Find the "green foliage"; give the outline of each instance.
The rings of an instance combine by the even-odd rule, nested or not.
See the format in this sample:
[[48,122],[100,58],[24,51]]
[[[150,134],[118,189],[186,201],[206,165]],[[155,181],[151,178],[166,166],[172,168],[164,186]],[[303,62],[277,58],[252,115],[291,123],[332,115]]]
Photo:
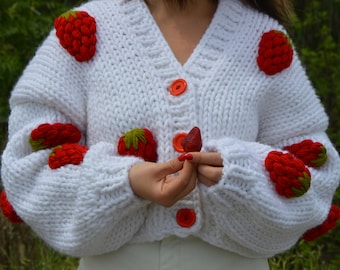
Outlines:
[[307,71],[323,103],[330,118],[330,126],[328,132],[329,135],[337,147],[338,151],[340,150],[340,121],[339,117],[340,113],[340,33],[340,0],[326,0],[324,1],[316,0],[297,1],[297,9],[299,18],[296,22],[294,30],[294,38],[302,60],[307,68]]
[[[291,34],[301,59],[305,65],[309,76],[319,95],[330,118],[330,125],[328,133],[340,153],[340,30],[340,0],[300,0],[296,1],[297,16]],[[9,111],[7,102],[12,88],[16,81],[41,42],[53,26],[53,19],[71,7],[80,4],[82,0],[21,0],[17,1],[7,0],[0,0],[0,151],[6,140],[7,119]],[[76,269],[77,260],[59,254],[49,248],[31,232],[27,225],[11,225],[0,215],[0,269],[8,270],[25,269],[38,269],[69,270]],[[331,270],[340,269],[340,225],[337,228],[315,242],[309,243],[301,241],[290,250],[269,260],[272,270],[298,269],[305,270]],[[340,191],[338,191],[334,201],[340,206]]]
[[292,249],[285,253],[277,256],[269,260],[270,268],[272,270],[336,270],[339,269],[335,266],[331,265],[322,259],[322,246],[317,246],[311,245],[303,241],[302,241],[295,245]]
[[76,3],[76,1],[71,2],[69,1],[48,1],[42,0],[38,1],[20,0],[22,1],[2,0],[0,2],[0,93],[0,141],[3,142],[5,140],[8,114],[9,114],[8,101],[10,91],[17,79],[43,39],[53,27],[53,19],[61,13],[69,9],[70,5]]
[[[300,0],[296,2],[298,15],[293,32],[294,39],[302,61],[305,64],[307,72],[330,118],[330,125],[328,131],[329,136],[339,152],[340,152],[340,69],[340,0]],[[330,268],[323,266],[320,269],[340,269],[340,257],[339,253],[340,239],[340,225],[338,227],[314,243],[309,244],[302,242],[293,249],[293,254],[295,259],[302,258],[299,254],[309,254],[309,251],[316,254],[319,262],[328,263]],[[340,206],[340,189],[334,196],[334,203]],[[318,269],[315,263],[314,268],[305,268],[308,269]],[[307,253],[303,253],[303,251],[308,251]],[[287,257],[286,253],[283,258]]]
[[20,270],[24,269],[35,270],[77,270],[78,259],[73,258],[61,255],[45,245],[25,224],[11,224],[2,216],[0,216],[0,270]]

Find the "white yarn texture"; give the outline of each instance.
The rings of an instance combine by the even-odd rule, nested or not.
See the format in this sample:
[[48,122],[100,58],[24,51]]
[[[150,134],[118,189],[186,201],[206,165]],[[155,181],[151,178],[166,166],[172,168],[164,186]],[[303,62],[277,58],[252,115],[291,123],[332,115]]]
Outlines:
[[[84,63],[78,62],[62,48],[53,29],[40,47],[16,85],[10,99],[9,140],[2,157],[2,179],[9,199],[18,214],[41,238],[58,251],[74,256],[89,256],[112,251],[127,243],[139,243],[160,240],[170,235],[182,237],[194,235],[213,245],[249,257],[269,257],[289,249],[309,229],[323,222],[328,213],[332,198],[339,182],[340,164],[338,155],[325,133],[328,123],[328,118],[296,54],[289,68],[273,76],[265,75],[258,67],[256,61],[258,45],[263,33],[273,29],[285,31],[276,21],[243,5],[238,0],[221,0],[212,22],[187,62],[182,66],[175,58],[143,1],[139,0],[96,0],[79,7],[95,18],[97,23],[97,49],[94,58]],[[209,188],[199,184],[192,193],[169,209],[140,199],[134,195],[129,185],[128,172],[132,165],[143,160],[133,157],[122,157],[117,154],[117,143],[122,134],[134,128],[148,128],[153,134],[158,144],[159,163],[180,155],[172,148],[172,139],[178,132],[188,132],[195,125],[201,129],[204,151],[217,151],[221,153],[224,164],[223,176],[219,183]],[[288,199],[278,195],[264,167],[264,161],[268,153],[305,139],[320,141],[328,150],[328,162],[321,168],[309,168],[312,176],[311,188],[303,197]],[[33,152],[28,144],[30,132],[41,123],[72,123],[82,131],[82,141],[89,149],[82,164],[65,166],[53,171],[47,165],[49,150]],[[176,222],[176,212],[182,208],[195,209],[197,217],[195,225],[189,228],[181,228]],[[179,96],[169,95],[168,87],[177,78],[184,78],[188,84],[187,92]]]

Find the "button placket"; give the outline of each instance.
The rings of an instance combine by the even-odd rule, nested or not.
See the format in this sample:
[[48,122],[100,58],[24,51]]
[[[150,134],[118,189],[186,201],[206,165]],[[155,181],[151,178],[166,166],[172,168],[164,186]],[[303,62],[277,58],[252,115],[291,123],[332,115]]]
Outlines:
[[[168,89],[171,96],[172,94],[173,98],[178,97],[184,94],[187,90],[188,85],[186,80],[182,78],[178,78],[171,83]],[[181,153],[185,152],[184,151],[182,144],[185,136],[188,134],[184,132],[180,132],[175,134],[174,135],[172,141],[172,145],[175,151]],[[173,100],[175,105],[178,101]]]

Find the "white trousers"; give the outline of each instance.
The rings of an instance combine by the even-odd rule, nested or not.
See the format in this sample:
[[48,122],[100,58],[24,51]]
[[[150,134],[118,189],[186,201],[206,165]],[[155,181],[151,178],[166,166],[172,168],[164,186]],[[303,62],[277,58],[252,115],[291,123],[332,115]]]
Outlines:
[[264,259],[249,259],[213,246],[197,238],[189,237],[184,239],[175,237],[170,237],[160,241],[151,243],[135,244],[126,245],[118,250],[114,252],[98,256],[81,258],[78,270],[269,270],[268,260]]

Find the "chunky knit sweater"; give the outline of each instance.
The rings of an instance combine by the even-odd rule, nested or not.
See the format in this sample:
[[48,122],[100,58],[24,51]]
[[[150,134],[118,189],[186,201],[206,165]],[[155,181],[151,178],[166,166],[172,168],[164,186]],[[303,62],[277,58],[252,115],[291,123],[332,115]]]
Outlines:
[[[53,29],[25,70],[14,89],[10,101],[9,140],[2,157],[2,178],[8,198],[18,215],[43,239],[58,251],[75,256],[89,256],[113,251],[127,243],[140,243],[160,240],[171,235],[182,237],[193,235],[215,246],[249,257],[269,257],[286,250],[296,243],[306,231],[323,222],[329,211],[333,195],[339,183],[340,163],[337,153],[325,133],[328,123],[328,118],[290,42],[285,39],[284,29],[274,20],[234,0],[221,0],[212,22],[187,62],[182,66],[176,59],[142,0],[94,0],[76,9],[87,12],[89,18],[93,18],[95,37],[77,58],[75,51],[67,47],[67,38],[63,32],[59,37]],[[223,175],[219,183],[211,187],[200,184],[186,197],[168,208],[138,198],[129,186],[128,172],[132,165],[143,161],[141,156],[119,154],[117,146],[123,134],[137,128],[149,129],[156,144],[157,162],[163,162],[178,156],[182,150],[174,147],[176,135],[185,134],[194,126],[200,127],[204,151],[218,151],[223,159]],[[32,131],[47,123],[71,124],[81,131],[81,140],[76,144],[87,146],[83,159],[53,167],[48,165],[49,158],[55,155],[55,148],[47,146],[32,150]],[[327,150],[327,161],[313,167],[288,147],[309,140]],[[295,185],[283,182],[290,179],[287,167],[289,162],[299,164],[290,177],[300,182]],[[272,56],[276,42],[283,40],[286,44],[276,58]],[[265,33],[273,35],[273,39],[266,42]],[[180,83],[175,89],[169,89],[173,82]],[[77,49],[76,43],[69,42],[70,46]],[[275,180],[275,174],[283,177]]]

